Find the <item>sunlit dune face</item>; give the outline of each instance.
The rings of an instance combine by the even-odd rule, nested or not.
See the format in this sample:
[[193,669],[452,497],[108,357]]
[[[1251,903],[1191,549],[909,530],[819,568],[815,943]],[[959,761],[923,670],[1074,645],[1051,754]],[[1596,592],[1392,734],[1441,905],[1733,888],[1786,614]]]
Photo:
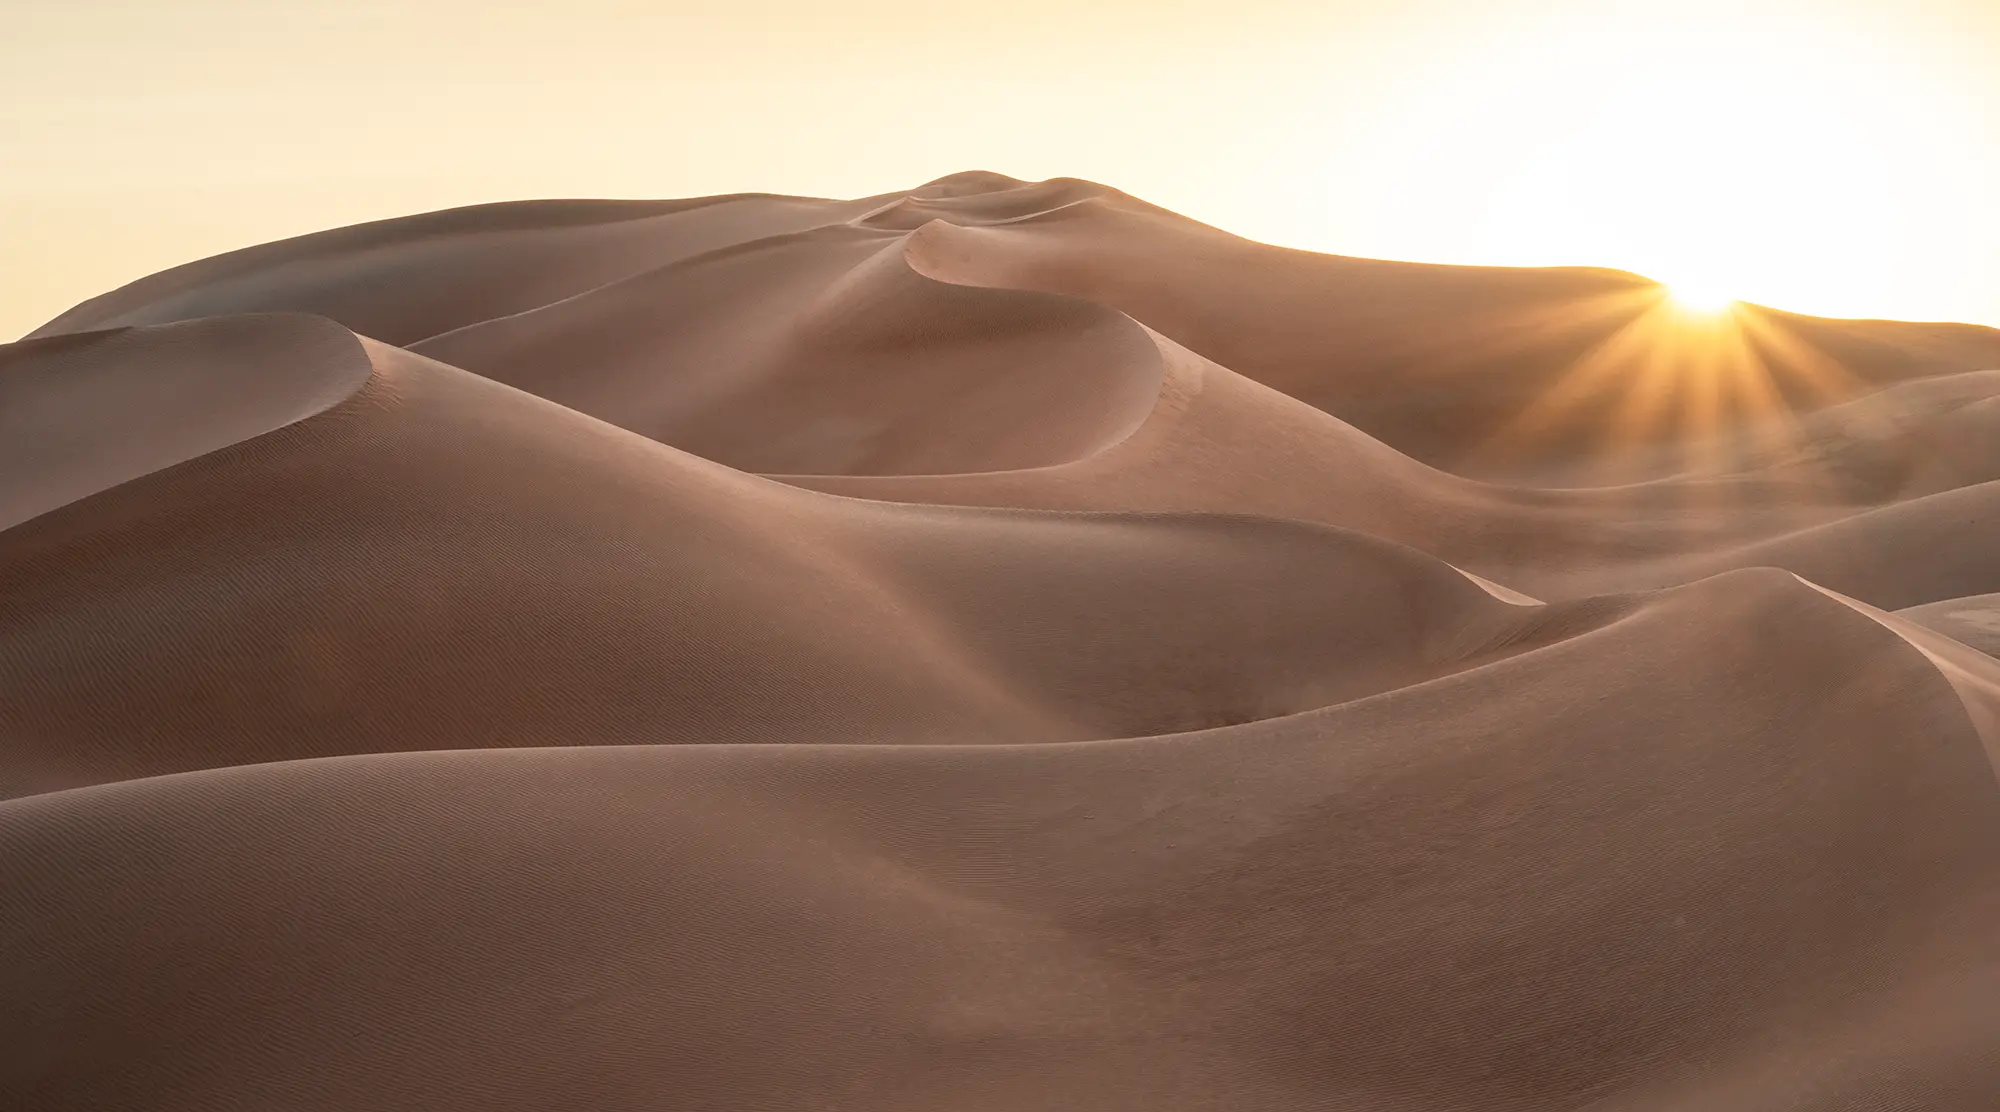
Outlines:
[[1538,446],[1567,430],[1590,429],[1608,465],[1625,456],[1646,465],[1647,452],[1672,451],[1682,468],[1719,474],[1746,465],[1751,458],[1777,459],[1798,448],[1797,412],[1852,396],[1863,387],[1841,365],[1790,328],[1783,318],[1731,298],[1721,288],[1694,282],[1636,288],[1564,306],[1535,320],[1519,339],[1533,343],[1568,333],[1600,337],[1495,435],[1472,451],[1478,462],[1499,469],[1534,455]]

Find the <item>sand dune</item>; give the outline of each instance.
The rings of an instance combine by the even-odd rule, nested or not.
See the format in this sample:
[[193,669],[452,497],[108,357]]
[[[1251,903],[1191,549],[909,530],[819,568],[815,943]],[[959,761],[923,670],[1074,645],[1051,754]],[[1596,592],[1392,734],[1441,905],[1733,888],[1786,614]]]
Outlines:
[[2000,593],[1944,600],[1910,608],[1901,612],[1907,619],[1941,632],[1964,644],[2000,658]]
[[467,1108],[1674,1110],[1992,1109],[2000,1091],[2000,333],[1968,326],[1813,320],[1753,307],[1696,319],[1622,272],[1441,267],[1302,254],[1240,240],[1094,183],[969,173],[854,202],[765,196],[484,206],[326,232],[178,267],[81,305],[0,354],[0,949],[0,1106],[38,1109]]

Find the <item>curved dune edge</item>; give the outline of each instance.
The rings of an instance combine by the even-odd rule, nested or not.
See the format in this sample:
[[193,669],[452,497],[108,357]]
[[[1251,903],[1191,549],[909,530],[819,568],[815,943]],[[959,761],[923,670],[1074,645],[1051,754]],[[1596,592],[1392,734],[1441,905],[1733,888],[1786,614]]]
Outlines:
[[923,186],[853,218],[849,223],[888,230],[911,231],[949,218],[979,226],[997,225],[1044,216],[1076,204],[1104,198],[1112,192],[1107,187],[1078,179],[1055,178],[1033,183],[1016,182],[997,188],[965,193],[927,194]]
[[[927,494],[939,493],[941,488],[957,486],[957,481],[1063,479],[1113,468],[1128,460],[1143,461],[1167,440],[1205,386],[1207,361],[1135,320],[1130,323],[1152,343],[1158,355],[1159,379],[1152,404],[1122,426],[1112,428],[1102,442],[1076,458],[1035,466],[1000,470],[894,474],[863,474],[758,472],[765,478],[825,494],[918,503],[928,503]],[[1117,512],[1117,508],[1101,507],[1107,512]],[[940,504],[960,504],[947,499]]]
[[739,470],[776,475],[857,474],[875,476],[971,474],[1058,466],[1099,453],[1143,425],[1156,405],[1162,371],[1157,346],[1142,326],[1109,307],[1056,294],[979,288],[937,280],[909,264],[907,236],[832,225],[707,251],[526,311],[473,324],[408,345],[415,352],[502,382]]
[[1994,769],[1996,778],[2000,778],[2000,661],[1924,626],[1798,577],[1801,582],[1874,620],[1906,641],[1936,667],[1960,698]]
[[355,395],[374,369],[357,336],[330,320],[297,314],[270,314],[80,334],[0,347],[0,531],[159,470],[259,437],[319,414]]
[[[1046,463],[976,471],[870,473],[899,478],[1049,471],[1101,457],[1135,436],[1159,415],[1168,378],[1185,375],[1161,349],[1162,337],[1117,309],[1063,294],[1017,289],[984,289],[933,275],[917,262],[914,232],[895,239],[820,291],[788,326],[795,335],[851,343],[858,338],[881,343],[873,328],[855,328],[888,301],[907,303],[914,293],[923,305],[943,297],[968,307],[990,303],[1008,308],[995,321],[1023,329],[1036,328],[1052,308],[1063,311],[1063,337],[1046,353],[1024,354],[1024,359],[1072,358],[1068,349],[1081,346],[1100,358],[1130,354],[1140,365],[1106,391],[1117,398],[1088,437],[1067,445],[1057,458]],[[1027,434],[1033,427],[1025,424],[1015,435]],[[1038,415],[1045,424],[1051,415],[1045,411]]]
[[1517,606],[1535,606],[1546,605],[1543,601],[1477,575],[1451,564],[1454,569],[1497,599]]
[[1895,613],[1900,617],[1937,632],[1995,658],[2000,658],[2000,592],[1961,596],[1899,609]]

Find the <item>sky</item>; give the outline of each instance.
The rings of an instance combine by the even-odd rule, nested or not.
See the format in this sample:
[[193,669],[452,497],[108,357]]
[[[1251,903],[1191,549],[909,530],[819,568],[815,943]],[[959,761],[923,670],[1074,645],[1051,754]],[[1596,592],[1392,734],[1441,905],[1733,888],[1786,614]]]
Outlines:
[[1691,300],[1741,299],[1821,315],[2000,322],[2000,0],[980,0],[730,0],[726,3],[614,0],[0,0],[0,339],[21,335],[81,300],[168,266],[282,236],[453,205],[531,197],[671,197],[747,191],[850,197],[893,191],[963,169],[1091,178],[1254,239],[1332,253],[1450,263],[1614,266],[1662,279]]

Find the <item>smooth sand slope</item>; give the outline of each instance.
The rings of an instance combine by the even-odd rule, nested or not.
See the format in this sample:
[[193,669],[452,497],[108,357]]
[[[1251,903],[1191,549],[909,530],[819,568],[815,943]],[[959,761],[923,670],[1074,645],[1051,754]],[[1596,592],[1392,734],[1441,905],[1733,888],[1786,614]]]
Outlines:
[[190,264],[94,299],[0,353],[0,1018],[0,1108],[67,1109],[1294,1109],[1390,1112],[1989,1110],[2000,1105],[2000,350],[1988,329],[1677,310],[1647,281],[1618,272],[1437,267],[1312,255],[1242,241],[1093,183],[966,173],[881,198],[507,203],[337,230]]

